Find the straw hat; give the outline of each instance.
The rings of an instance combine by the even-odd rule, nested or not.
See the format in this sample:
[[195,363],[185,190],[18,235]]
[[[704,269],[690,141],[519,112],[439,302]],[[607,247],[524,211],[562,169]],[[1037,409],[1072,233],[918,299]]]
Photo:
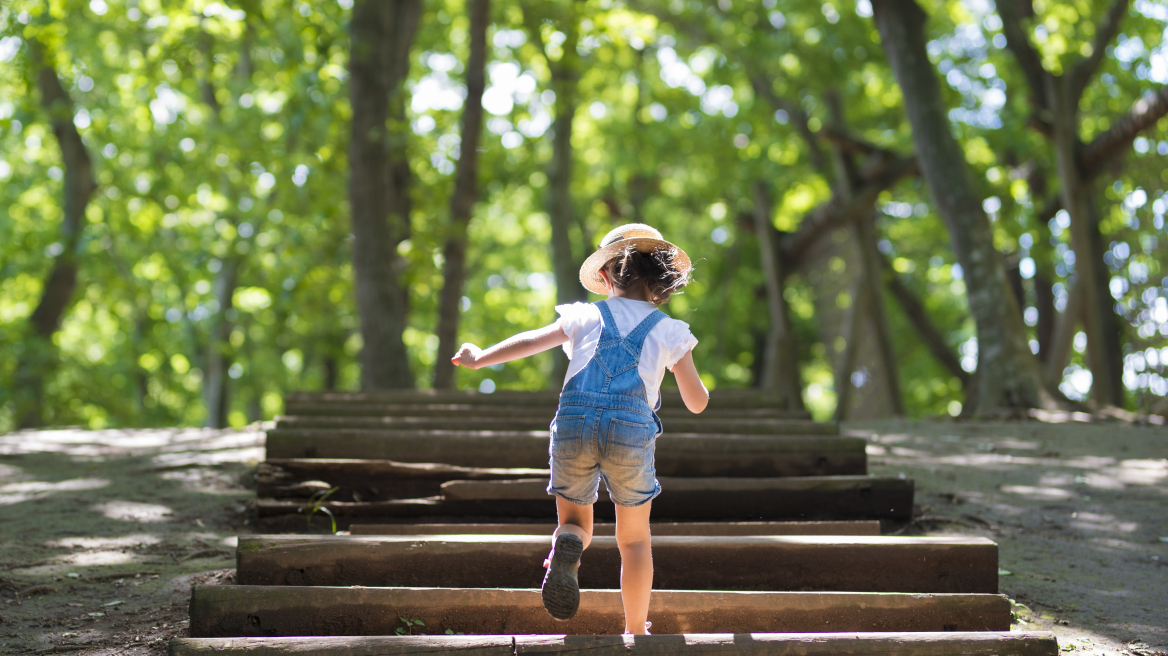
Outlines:
[[597,251],[586,259],[580,270],[580,282],[589,291],[603,295],[607,293],[605,282],[599,272],[609,260],[622,254],[627,246],[631,246],[642,252],[666,251],[672,255],[674,265],[679,272],[684,273],[690,271],[691,263],[686,253],[672,243],[665,241],[659,231],[645,224],[626,224],[609,231],[602,240]]

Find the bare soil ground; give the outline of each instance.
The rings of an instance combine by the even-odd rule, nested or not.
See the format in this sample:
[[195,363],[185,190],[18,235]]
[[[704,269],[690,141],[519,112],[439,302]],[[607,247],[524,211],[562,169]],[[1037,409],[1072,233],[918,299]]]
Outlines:
[[[231,582],[235,536],[253,532],[252,475],[263,454],[263,434],[257,431],[210,431],[193,429],[88,431],[68,429],[0,434],[0,654],[73,653],[85,655],[164,654],[169,638],[186,634],[189,588],[196,582]],[[1064,651],[1085,654],[1168,655],[1168,436],[1168,430],[1109,424],[906,422],[847,423],[844,431],[868,437],[871,472],[915,478],[919,516],[904,534],[987,536],[1001,544],[1001,590],[1018,603],[1016,629],[1054,630]]]

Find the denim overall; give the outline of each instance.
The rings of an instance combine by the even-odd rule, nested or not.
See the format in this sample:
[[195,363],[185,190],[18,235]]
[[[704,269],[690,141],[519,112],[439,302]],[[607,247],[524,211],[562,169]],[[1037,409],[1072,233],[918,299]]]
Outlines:
[[661,423],[655,413],[661,402],[651,409],[638,368],[641,353],[647,334],[667,315],[655,309],[622,339],[605,300],[595,303],[602,315],[602,333],[591,361],[567,382],[561,394],[558,412],[551,425],[550,461],[552,473],[547,492],[578,505],[589,505],[597,501],[599,479],[603,478],[610,497],[616,505],[628,507],[640,506],[656,497],[662,489],[655,477],[654,455],[656,438],[661,432]]

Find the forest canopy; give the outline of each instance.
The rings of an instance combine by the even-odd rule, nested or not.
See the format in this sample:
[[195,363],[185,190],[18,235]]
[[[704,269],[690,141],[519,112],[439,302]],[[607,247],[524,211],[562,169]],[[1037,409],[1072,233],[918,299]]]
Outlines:
[[10,0],[0,13],[0,431],[20,426],[241,426],[279,414],[291,390],[450,386],[475,390],[559,388],[562,363],[554,352],[477,371],[437,367],[461,341],[484,345],[556,321],[555,304],[590,299],[573,276],[601,236],[621,223],[651,223],[694,259],[694,281],[662,308],[699,337],[693,358],[709,389],[760,387],[821,419],[978,414],[1029,407],[1168,413],[1168,195],[1168,4],[1151,0],[844,0],[526,0],[514,4],[479,0],[231,0]]

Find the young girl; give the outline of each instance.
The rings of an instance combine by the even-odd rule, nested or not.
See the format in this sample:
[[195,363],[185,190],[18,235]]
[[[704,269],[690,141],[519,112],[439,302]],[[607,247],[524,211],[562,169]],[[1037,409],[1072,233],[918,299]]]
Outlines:
[[542,588],[543,605],[554,618],[565,621],[575,615],[579,606],[578,568],[581,554],[591,541],[599,481],[603,479],[616,509],[616,538],[622,561],[621,582],[626,634],[647,634],[647,617],[653,576],[649,523],[651,500],[661,493],[654,466],[655,441],[663,427],[655,412],[660,406],[659,388],[666,368],[674,373],[683,401],[691,413],[703,412],[709,396],[693,364],[692,349],[697,343],[686,323],[672,319],[656,308],[688,282],[691,266],[685,252],[663,239],[659,231],[642,224],[629,224],[610,231],[580,269],[580,282],[589,290],[609,297],[594,304],[577,303],[555,307],[561,318],[550,326],[516,335],[486,350],[465,343],[451,361],[475,369],[529,356],[563,344],[570,363],[556,416],[551,425],[551,477],[547,493],[556,496],[558,522]]

